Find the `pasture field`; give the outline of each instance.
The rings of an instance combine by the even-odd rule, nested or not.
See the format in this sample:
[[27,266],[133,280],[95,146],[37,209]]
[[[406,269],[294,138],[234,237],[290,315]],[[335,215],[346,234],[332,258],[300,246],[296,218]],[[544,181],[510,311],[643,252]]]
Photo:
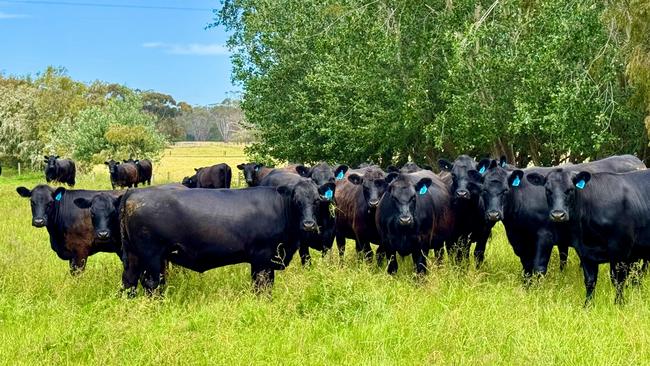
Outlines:
[[[432,269],[423,281],[414,279],[410,257],[400,261],[399,273],[391,278],[373,264],[357,263],[352,242],[348,242],[346,258],[340,263],[336,255],[323,258],[314,251],[312,267],[303,268],[296,257],[287,270],[278,272],[272,297],[256,296],[251,291],[249,266],[244,264],[216,269],[200,274],[173,266],[164,297],[127,299],[119,294],[121,265],[115,254],[100,254],[90,257],[84,274],[71,278],[67,265],[50,249],[46,230],[31,227],[29,203],[14,192],[17,185],[32,187],[43,180],[40,173],[17,176],[10,170],[0,178],[1,247],[0,266],[0,364],[171,364],[410,365],[433,364],[516,365],[579,364],[598,365],[648,364],[650,360],[650,292],[646,284],[631,286],[626,290],[627,304],[622,307],[613,305],[614,291],[609,281],[608,267],[602,265],[593,308],[583,309],[584,288],[577,255],[571,250],[569,265],[563,274],[558,271],[557,250],[553,255],[548,277],[526,289],[522,284],[519,263],[505,237],[502,225],[496,227],[487,249],[484,268],[463,270],[445,264]],[[225,161],[236,171],[235,164],[245,160],[240,146],[208,145],[171,148],[154,168],[157,183],[180,179],[195,167]],[[77,188],[110,188],[105,166],[79,179]],[[226,150],[226,158],[217,157]]]

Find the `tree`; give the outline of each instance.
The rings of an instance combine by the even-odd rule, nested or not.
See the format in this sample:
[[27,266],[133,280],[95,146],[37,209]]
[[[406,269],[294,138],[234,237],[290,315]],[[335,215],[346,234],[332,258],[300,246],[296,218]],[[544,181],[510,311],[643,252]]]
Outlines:
[[224,0],[215,22],[233,32],[228,44],[233,51],[233,78],[244,87],[242,107],[259,140],[247,150],[248,154],[285,161],[343,161],[353,164],[368,161],[386,164],[411,160],[433,164],[439,156],[452,157],[463,152],[477,156],[506,154],[516,164],[555,164],[566,160],[577,161],[618,153],[634,153],[644,156],[646,141],[639,108],[628,103],[635,89],[625,82],[621,41],[611,38],[603,16],[608,9],[602,1],[555,0],[535,2],[525,0],[509,2],[464,0],[415,2],[394,0],[357,1]]

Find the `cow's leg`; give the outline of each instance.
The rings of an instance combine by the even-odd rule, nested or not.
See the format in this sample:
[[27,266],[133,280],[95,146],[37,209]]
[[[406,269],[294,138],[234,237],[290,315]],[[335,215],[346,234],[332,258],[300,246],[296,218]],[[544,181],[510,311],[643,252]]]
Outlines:
[[343,236],[343,233],[337,231],[336,236],[336,241],[339,254],[339,258],[342,260],[344,257],[345,252],[346,238],[344,234]]
[[596,286],[598,273],[598,263],[588,260],[583,259],[581,264],[583,269],[584,279],[585,286],[586,292],[585,306],[589,306],[593,301],[594,291]]
[[309,266],[311,263],[311,259],[309,250],[309,246],[307,244],[301,243],[299,248],[299,252],[301,260],[302,265],[305,266]]
[[112,181],[111,184],[112,190],[115,190],[115,185]]
[[559,267],[560,271],[564,271],[566,267],[568,260],[568,255],[569,245],[561,242],[558,244],[559,258],[560,262]]
[[615,303],[619,305],[624,305],[624,287],[626,279],[629,273],[629,264],[620,260],[619,262],[611,262],[610,265],[611,280],[616,289]]
[[489,231],[486,236],[484,232],[479,239],[478,237],[474,251],[474,253],[475,265],[477,269],[481,267],[484,261],[485,255],[486,246],[489,235]]
[[163,268],[162,268],[164,261],[161,254],[158,253],[154,255],[146,262],[143,274],[141,278],[141,283],[147,295],[152,296],[154,292],[159,286],[161,282],[161,277],[163,274]]
[[274,282],[274,270],[266,267],[254,264],[251,264],[251,275],[253,283],[253,289],[256,294],[260,294],[270,292]]
[[123,256],[123,267],[124,267],[122,275],[122,291],[127,291],[127,295],[131,298],[135,297],[137,289],[138,280],[140,279],[142,272],[139,262],[139,258],[135,254],[131,253],[125,253]]
[[373,256],[372,247],[371,249],[370,244],[368,241],[361,238],[357,237],[356,244],[356,249],[360,259],[367,261],[371,261]]
[[398,268],[398,265],[396,256],[396,252],[391,250],[386,250],[386,254],[388,262],[387,271],[388,274],[393,275],[397,272]]
[[413,260],[416,274],[421,276],[426,274],[427,272],[427,258],[426,254],[424,250],[418,250],[420,249],[413,251],[412,256]]

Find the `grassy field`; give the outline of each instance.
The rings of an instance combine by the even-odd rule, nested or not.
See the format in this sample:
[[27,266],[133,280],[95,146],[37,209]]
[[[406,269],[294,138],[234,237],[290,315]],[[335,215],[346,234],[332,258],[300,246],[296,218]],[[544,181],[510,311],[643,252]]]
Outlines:
[[[342,264],[337,258],[315,255],[311,268],[302,268],[297,257],[286,271],[278,272],[272,298],[257,297],[251,293],[249,265],[230,266],[200,274],[174,267],[169,275],[167,291],[162,299],[126,299],[119,295],[121,265],[116,255],[100,254],[90,257],[85,274],[74,278],[68,274],[68,264],[58,259],[49,246],[47,230],[31,228],[29,202],[15,194],[16,185],[32,187],[43,180],[39,174],[13,176],[11,172],[0,178],[1,247],[0,266],[0,363],[5,364],[270,364],[323,365],[327,364],[370,365],[450,364],[507,365],[586,364],[591,365],[647,364],[650,360],[650,292],[645,285],[627,288],[627,306],[615,306],[607,266],[602,266],[594,307],[582,308],[584,289],[577,256],[571,250],[568,270],[559,274],[556,251],[547,278],[526,290],[522,285],[519,262],[498,225],[488,245],[485,267],[464,271],[445,265],[435,269],[422,281],[413,280],[411,258],[401,260],[399,273],[392,278],[372,265],[360,264],[354,259],[352,243],[348,243],[348,254]],[[154,170],[157,182],[178,181],[195,167],[224,161],[233,166],[245,159],[240,146],[211,145],[171,148]],[[105,166],[78,180],[78,188],[110,188]]]

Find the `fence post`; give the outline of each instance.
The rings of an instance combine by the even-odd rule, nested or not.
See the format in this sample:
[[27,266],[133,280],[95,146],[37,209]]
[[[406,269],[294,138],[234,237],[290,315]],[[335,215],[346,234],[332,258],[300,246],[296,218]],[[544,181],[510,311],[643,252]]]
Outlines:
[[21,173],[21,165],[19,161],[18,166],[18,174],[20,177]]

